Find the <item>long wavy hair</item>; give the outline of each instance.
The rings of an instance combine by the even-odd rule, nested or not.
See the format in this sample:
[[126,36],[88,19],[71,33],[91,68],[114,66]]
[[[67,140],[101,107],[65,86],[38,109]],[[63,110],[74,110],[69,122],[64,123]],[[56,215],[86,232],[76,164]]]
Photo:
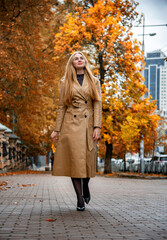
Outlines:
[[85,74],[86,74],[88,78],[89,85],[88,90],[89,88],[89,93],[92,99],[97,101],[101,100],[100,99],[99,95],[96,89],[94,77],[89,67],[88,62],[86,58],[82,52],[78,51],[75,51],[70,57],[67,63],[64,78],[65,78],[64,91],[65,104],[68,105],[72,102],[73,94],[73,82],[76,81],[77,81],[77,77],[76,70],[73,64],[73,60],[75,56],[77,53],[82,55],[85,61],[84,75]]

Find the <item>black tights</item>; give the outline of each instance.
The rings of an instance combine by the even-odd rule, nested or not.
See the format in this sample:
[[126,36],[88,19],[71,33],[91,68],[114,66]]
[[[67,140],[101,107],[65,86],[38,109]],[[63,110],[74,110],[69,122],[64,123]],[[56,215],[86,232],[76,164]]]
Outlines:
[[86,198],[90,196],[89,188],[88,185],[90,178],[83,178],[83,196]]
[[88,183],[90,179],[91,178],[71,178],[75,191],[77,196],[78,206],[81,207],[84,205],[83,199],[83,195],[85,197],[88,197],[90,193],[89,190]]

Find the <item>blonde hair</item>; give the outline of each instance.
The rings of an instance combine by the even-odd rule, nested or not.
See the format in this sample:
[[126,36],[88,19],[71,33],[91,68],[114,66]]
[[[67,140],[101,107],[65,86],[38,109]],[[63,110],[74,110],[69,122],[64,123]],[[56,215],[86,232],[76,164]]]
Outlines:
[[68,105],[72,102],[73,94],[73,82],[76,81],[77,81],[77,76],[75,67],[73,65],[73,61],[74,57],[77,53],[82,55],[85,61],[85,73],[87,76],[89,80],[89,85],[88,90],[89,88],[89,93],[92,99],[98,101],[100,98],[98,93],[96,89],[94,77],[88,65],[88,62],[86,58],[82,52],[78,51],[75,51],[70,57],[67,63],[65,73],[64,79],[65,78],[64,90],[65,104]]

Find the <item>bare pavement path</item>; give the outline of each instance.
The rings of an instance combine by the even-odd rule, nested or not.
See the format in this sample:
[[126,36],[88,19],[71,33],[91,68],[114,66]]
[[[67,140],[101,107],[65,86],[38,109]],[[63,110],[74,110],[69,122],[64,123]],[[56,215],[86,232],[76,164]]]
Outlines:
[[26,174],[0,177],[1,186],[0,199],[0,240],[7,240],[9,239],[16,240],[24,239],[35,240],[45,239],[50,240],[54,239],[61,240],[78,240],[82,239],[89,240],[102,239],[124,240],[122,239],[135,240],[162,240],[167,239],[167,179],[159,180],[133,179],[119,178],[109,178],[98,176],[90,180],[91,198],[90,205],[86,205],[86,210],[83,212],[76,212],[76,199],[70,178],[64,177],[54,177],[49,174]]

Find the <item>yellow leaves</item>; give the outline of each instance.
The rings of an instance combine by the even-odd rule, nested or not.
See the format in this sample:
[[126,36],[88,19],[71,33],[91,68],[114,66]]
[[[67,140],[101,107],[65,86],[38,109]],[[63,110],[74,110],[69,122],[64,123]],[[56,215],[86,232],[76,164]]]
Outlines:
[[133,119],[132,116],[127,116],[126,120],[125,120],[121,126],[121,137],[124,142],[124,145],[125,143],[127,149],[130,149],[133,145],[134,147],[134,142],[139,141],[140,141],[140,132],[141,130],[138,124],[138,119]]
[[[103,112],[103,122],[104,130],[102,127],[102,131],[104,131],[104,140],[112,142],[124,146],[125,149],[128,150],[133,148],[133,150],[138,148],[140,142],[141,134],[148,137],[152,128],[156,132],[157,125],[159,117],[152,113],[155,106],[155,104],[149,102],[148,99],[141,99],[136,101],[134,97],[132,104],[129,98],[129,103],[128,108],[125,102],[120,98],[115,96],[111,96],[107,95],[107,101],[104,101],[104,108],[109,110]],[[104,91],[104,99],[106,95],[106,88],[107,84],[102,86],[102,91]],[[114,151],[120,150],[118,146]],[[127,95],[129,92],[127,90]],[[107,133],[105,132],[107,128]]]
[[112,141],[112,139],[110,135],[109,134],[105,134],[104,132],[103,136],[105,141],[108,141],[106,142],[111,143]]
[[[86,41],[92,43],[96,45],[99,51],[106,48],[106,41],[108,46],[114,42],[115,42],[119,35],[120,35],[121,31],[125,31],[124,27],[120,25],[119,21],[121,20],[120,15],[121,17],[121,12],[114,9],[114,3],[111,1],[107,1],[100,0],[92,6],[87,9],[84,9],[81,7],[76,8],[76,12],[70,13],[66,17],[66,21],[63,26],[59,28],[60,32],[56,34],[55,39],[55,54],[58,55],[64,52],[68,49],[70,53],[75,49],[76,51],[76,47],[80,47]],[[78,42],[78,46],[76,46],[76,42]],[[94,43],[91,41],[96,41]],[[117,14],[114,13],[117,12]],[[56,60],[56,58],[53,59]]]
[[[132,39],[132,33],[130,30],[131,21],[135,18],[136,14],[135,9],[136,4],[128,1],[110,1],[100,0],[88,8],[77,7],[75,12],[66,16],[66,21],[60,29],[55,38],[55,55],[56,65],[64,55],[79,49],[83,49],[90,54],[91,62],[96,63],[94,73],[100,76],[103,83],[102,88],[103,118],[102,123],[103,123],[102,132],[104,141],[112,142],[116,143],[125,150],[130,148],[137,149],[140,139],[140,134],[146,134],[147,130],[150,134],[150,124],[155,129],[157,125],[157,119],[152,118],[155,108],[155,103],[149,101],[144,99],[146,88],[143,83],[144,80],[140,73],[143,63],[143,57],[137,40]],[[104,77],[101,71],[100,67],[104,69]],[[100,60],[99,56],[103,58]]]
[[53,142],[51,148],[53,153],[55,153],[55,149],[56,150],[54,143],[53,145]]

